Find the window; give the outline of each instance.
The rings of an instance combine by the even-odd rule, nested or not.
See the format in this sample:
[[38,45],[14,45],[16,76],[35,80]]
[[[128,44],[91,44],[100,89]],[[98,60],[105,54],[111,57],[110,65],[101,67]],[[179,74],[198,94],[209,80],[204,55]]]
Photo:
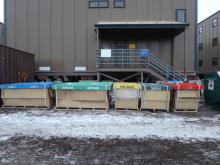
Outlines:
[[125,8],[125,0],[114,0],[114,8]]
[[199,60],[199,67],[203,67],[203,60]]
[[186,20],[186,9],[177,9],[176,12],[176,21],[179,22],[184,22],[185,24]]
[[214,47],[218,46],[218,38],[214,38],[212,42],[212,46]]
[[213,57],[212,60],[212,66],[217,66],[218,64],[218,58],[217,57]]
[[89,8],[108,8],[109,6],[109,1],[107,0],[89,0]]
[[203,32],[203,27],[199,27],[199,33],[202,34]]
[[218,23],[218,19],[216,18],[212,20],[212,25],[213,27],[217,27]]
[[199,46],[199,47],[200,52],[203,48],[203,43],[200,43]]

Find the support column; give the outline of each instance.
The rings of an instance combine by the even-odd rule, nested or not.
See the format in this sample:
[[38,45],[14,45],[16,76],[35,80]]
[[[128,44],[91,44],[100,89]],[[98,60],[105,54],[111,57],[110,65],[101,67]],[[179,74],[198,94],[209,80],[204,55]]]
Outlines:
[[144,74],[145,73],[141,72],[141,83],[145,82],[144,81]]
[[101,80],[101,76],[99,72],[97,72],[97,81],[100,82]]
[[187,38],[186,33],[187,28],[185,28],[184,35],[184,69],[185,81],[187,81],[187,46],[186,39],[187,39],[186,36]]
[[96,28],[96,32],[97,44],[97,50],[101,49],[100,48],[99,43],[99,28]]

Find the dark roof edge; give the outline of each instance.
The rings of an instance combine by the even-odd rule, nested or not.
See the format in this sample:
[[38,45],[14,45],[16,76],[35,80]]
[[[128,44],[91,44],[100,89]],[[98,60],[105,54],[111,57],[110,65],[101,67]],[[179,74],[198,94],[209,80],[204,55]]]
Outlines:
[[0,24],[5,24],[1,22],[0,22]]
[[205,19],[198,23],[199,24],[200,24],[211,18],[213,16],[219,13],[220,13],[220,10],[216,12]]
[[187,23],[183,23],[185,24],[95,24],[95,27],[98,28],[183,28],[189,26],[189,24]]

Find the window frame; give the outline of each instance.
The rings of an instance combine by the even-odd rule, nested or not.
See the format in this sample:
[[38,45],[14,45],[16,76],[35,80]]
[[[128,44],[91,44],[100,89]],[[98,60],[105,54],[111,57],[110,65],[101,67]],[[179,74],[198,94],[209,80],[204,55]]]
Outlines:
[[212,57],[212,66],[218,66],[218,57]]
[[198,63],[199,68],[202,68],[203,66],[203,60],[200,59]]
[[212,39],[212,45],[213,47],[217,47],[218,45],[218,37],[216,37]]
[[199,29],[199,34],[203,34],[203,26],[200,26]]
[[212,20],[212,27],[215,28],[218,26],[218,17],[217,17],[213,19]]
[[[114,0],[113,4],[114,8],[126,8],[126,1],[124,0]],[[123,2],[124,4],[124,6],[116,6],[117,1],[118,2]]]
[[[93,9],[102,8],[109,8],[109,0],[89,0],[88,3],[89,8]],[[107,4],[107,6],[100,6],[100,2],[106,2]],[[91,3],[95,2],[98,4],[96,7],[92,7],[91,4]]]
[[[176,22],[186,23],[187,21],[187,10],[185,9],[176,9]],[[178,21],[178,11],[184,11],[184,21]]]
[[202,51],[203,49],[203,43],[201,41],[199,44],[199,51]]

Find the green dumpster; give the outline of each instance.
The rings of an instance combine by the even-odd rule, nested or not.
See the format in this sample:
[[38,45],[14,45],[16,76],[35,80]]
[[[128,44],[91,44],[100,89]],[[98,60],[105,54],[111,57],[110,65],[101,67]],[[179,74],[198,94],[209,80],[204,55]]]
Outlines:
[[205,87],[204,95],[205,101],[207,105],[216,106],[220,107],[220,72],[215,72],[217,73],[209,74],[205,75],[204,81]]
[[54,85],[53,88],[55,89],[56,97],[56,109],[79,109],[104,110],[108,110],[109,106],[109,91],[111,91],[113,83],[111,82],[80,82],[78,83],[62,83]]

